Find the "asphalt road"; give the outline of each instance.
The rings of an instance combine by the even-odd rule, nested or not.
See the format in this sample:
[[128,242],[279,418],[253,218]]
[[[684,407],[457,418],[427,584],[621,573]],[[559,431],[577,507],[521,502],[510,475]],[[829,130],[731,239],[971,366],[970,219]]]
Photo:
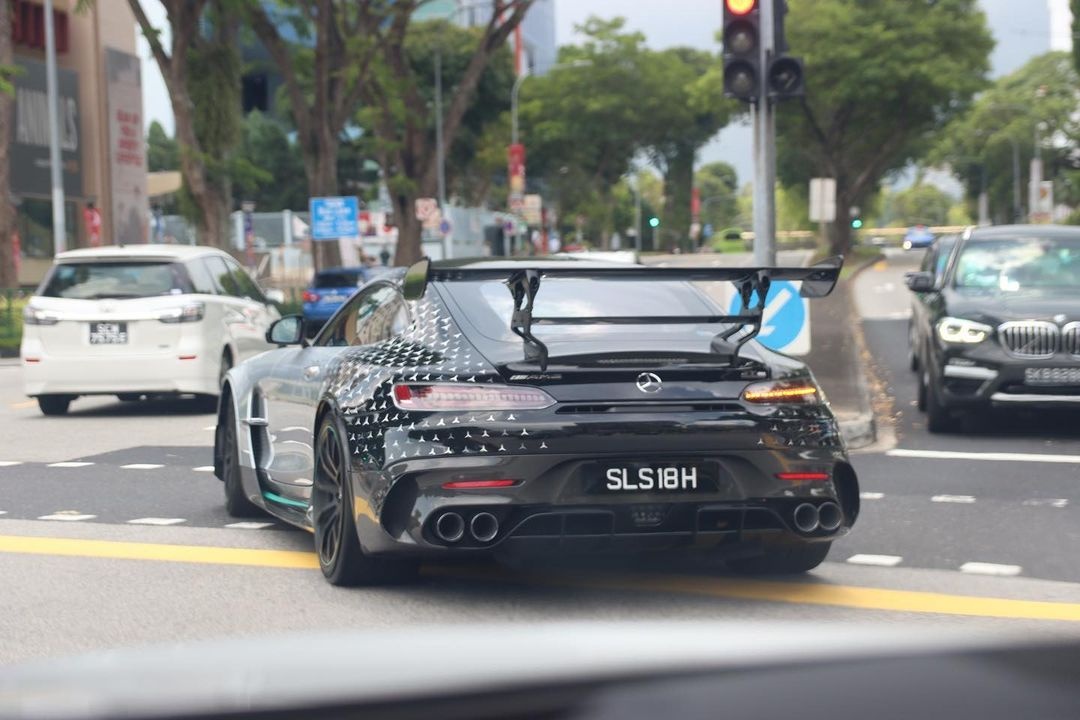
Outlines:
[[400,588],[341,590],[326,585],[315,566],[308,535],[266,518],[238,524],[223,512],[221,486],[208,470],[214,418],[186,402],[121,403],[112,398],[78,399],[67,417],[46,419],[21,393],[18,363],[0,362],[0,664],[100,649],[275,632],[477,622],[488,624],[600,619],[617,621],[731,619],[880,623],[969,629],[976,636],[1003,629],[1050,636],[1080,632],[1080,567],[1077,558],[1080,465],[1075,462],[994,461],[896,455],[898,450],[1080,455],[1077,439],[1055,426],[1012,425],[994,434],[929,438],[911,406],[913,384],[903,368],[904,320],[906,292],[896,286],[904,267],[897,259],[860,277],[855,295],[871,316],[863,326],[880,374],[895,395],[896,444],[876,447],[854,457],[864,488],[863,514],[854,533],[836,544],[829,561],[805,580],[750,581],[732,578],[702,559],[631,560],[618,565],[509,570],[492,564],[428,566],[418,584]]
[[967,563],[985,563],[991,567],[967,566],[987,572],[1011,573],[1028,577],[1080,582],[1080,457],[1080,423],[1074,415],[999,413],[974,419],[959,433],[932,436],[925,428],[925,416],[916,409],[916,378],[908,367],[907,330],[910,302],[902,274],[917,267],[922,253],[890,252],[886,261],[867,270],[856,279],[854,297],[885,405],[890,406],[892,442],[856,458],[864,493],[870,493],[857,532],[840,544],[849,551],[890,557],[901,567],[960,569]]

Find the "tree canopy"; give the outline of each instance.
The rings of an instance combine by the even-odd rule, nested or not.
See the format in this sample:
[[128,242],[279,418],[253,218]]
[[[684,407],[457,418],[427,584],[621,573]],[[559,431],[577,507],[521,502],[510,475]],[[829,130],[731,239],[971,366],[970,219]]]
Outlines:
[[[851,207],[865,203],[888,173],[904,167],[924,155],[937,132],[969,106],[975,94],[985,87],[993,41],[983,13],[975,0],[910,0],[901,3],[876,0],[806,0],[791,4],[786,26],[792,54],[804,57],[808,91],[803,102],[783,104],[778,120],[778,168],[782,182],[801,191],[814,176],[834,177],[837,182],[837,210],[839,218],[847,218]],[[845,221],[832,224],[831,250],[841,254],[850,248],[850,227]]]

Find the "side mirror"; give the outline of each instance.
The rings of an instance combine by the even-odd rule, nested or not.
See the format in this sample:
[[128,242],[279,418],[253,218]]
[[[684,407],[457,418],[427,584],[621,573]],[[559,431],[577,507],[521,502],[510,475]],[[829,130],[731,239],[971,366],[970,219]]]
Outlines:
[[935,289],[935,278],[932,272],[911,272],[905,274],[905,282],[907,286],[912,292],[921,293],[930,292]]
[[264,291],[265,297],[271,302],[279,305],[284,304],[286,300],[285,293],[279,289],[268,289]]
[[402,285],[402,291],[403,295],[406,300],[418,300],[422,298],[426,290],[430,265],[430,258],[424,258],[407,269]]
[[279,319],[270,325],[266,333],[266,342],[281,347],[302,344],[304,325],[302,316],[296,315],[290,315]]

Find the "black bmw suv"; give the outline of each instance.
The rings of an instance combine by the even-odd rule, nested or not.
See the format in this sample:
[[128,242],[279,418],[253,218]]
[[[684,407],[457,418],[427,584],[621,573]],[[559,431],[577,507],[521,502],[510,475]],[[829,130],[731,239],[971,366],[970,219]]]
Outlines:
[[929,432],[937,433],[954,431],[962,414],[979,413],[990,407],[1080,408],[1080,228],[1041,225],[970,228],[957,238],[947,238],[930,250],[921,272],[909,273],[905,279],[915,298],[910,333],[912,367],[919,376],[918,408],[926,412]]

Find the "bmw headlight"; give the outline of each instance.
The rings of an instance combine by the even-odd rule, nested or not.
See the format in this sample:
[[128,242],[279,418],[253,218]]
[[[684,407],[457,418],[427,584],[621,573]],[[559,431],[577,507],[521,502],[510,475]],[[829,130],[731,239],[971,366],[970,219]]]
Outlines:
[[989,338],[993,327],[973,321],[960,318],[946,317],[939,321],[937,325],[937,332],[940,339],[945,342],[960,344],[978,344]]

